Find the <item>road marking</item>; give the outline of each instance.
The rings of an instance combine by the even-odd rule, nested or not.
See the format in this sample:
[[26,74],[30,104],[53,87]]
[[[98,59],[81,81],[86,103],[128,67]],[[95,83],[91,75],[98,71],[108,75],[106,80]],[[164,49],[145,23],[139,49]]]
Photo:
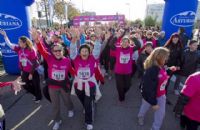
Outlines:
[[28,120],[30,118],[38,111],[41,109],[42,105],[41,105],[38,107],[26,117],[19,123],[15,126],[12,128],[11,129],[11,130],[15,130]]

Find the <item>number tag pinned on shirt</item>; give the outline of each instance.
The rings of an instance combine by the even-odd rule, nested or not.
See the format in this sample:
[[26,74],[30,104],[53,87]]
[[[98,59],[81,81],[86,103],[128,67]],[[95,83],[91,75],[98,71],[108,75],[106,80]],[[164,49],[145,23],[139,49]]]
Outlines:
[[25,67],[27,66],[27,59],[25,58],[21,58],[20,63],[21,61],[22,66]]
[[80,79],[85,79],[90,78],[90,68],[86,67],[82,68],[80,68],[78,69],[78,73],[77,74]]
[[123,64],[127,64],[130,60],[130,54],[125,54],[121,53],[120,56],[120,63]]
[[65,80],[65,70],[53,70],[52,73],[52,79],[60,81],[63,80]]

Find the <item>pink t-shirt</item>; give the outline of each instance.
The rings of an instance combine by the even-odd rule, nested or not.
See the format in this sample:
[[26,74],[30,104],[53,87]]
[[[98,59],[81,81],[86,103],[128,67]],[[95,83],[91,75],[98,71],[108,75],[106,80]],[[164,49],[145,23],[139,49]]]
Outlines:
[[35,50],[33,48],[32,50],[28,49],[27,48],[23,49],[18,46],[15,46],[14,49],[14,51],[18,53],[19,59],[19,65],[20,69],[26,72],[31,72],[32,70],[32,63],[30,63],[34,60],[37,60],[38,56],[37,58],[37,54]]
[[160,71],[158,76],[159,80],[157,90],[157,97],[158,97],[162,96],[166,94],[166,89],[165,89],[169,76],[167,74],[165,69],[163,67]]
[[125,48],[125,49],[120,46],[117,46],[116,49],[116,53],[115,57],[116,55],[115,71],[116,74],[131,74],[132,72],[132,61],[133,47]]
[[185,83],[185,84],[181,92],[182,93],[187,96],[189,97],[189,102],[185,105],[184,110],[184,114],[189,118],[192,120],[199,122],[200,122],[200,72],[197,72],[189,76]]
[[[68,74],[69,70],[71,67],[71,63],[69,58],[64,57],[63,59],[59,60],[55,59],[55,57],[51,55],[49,55],[47,59],[48,67],[48,77],[51,79],[58,81],[60,81],[68,79]],[[55,88],[53,89],[60,88],[60,86],[57,86],[49,85],[50,88]],[[67,88],[67,83],[66,86]]]
[[[95,69],[96,60],[93,55],[90,55],[87,60],[82,60],[80,56],[79,55],[73,60],[75,71],[77,77],[78,75],[78,78],[83,79],[87,79],[91,77],[92,76],[93,76]],[[94,87],[95,85],[94,83],[90,82],[89,83],[90,87]],[[77,86],[76,82],[75,84],[75,88]],[[83,86],[84,88],[84,83]]]

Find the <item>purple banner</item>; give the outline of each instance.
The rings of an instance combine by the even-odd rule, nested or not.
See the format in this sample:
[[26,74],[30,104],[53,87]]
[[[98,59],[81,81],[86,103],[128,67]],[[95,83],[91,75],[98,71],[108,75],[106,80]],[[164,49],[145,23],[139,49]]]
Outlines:
[[125,20],[125,16],[123,15],[97,15],[95,16],[75,16],[73,19],[73,25],[75,26],[79,26],[80,24],[80,22],[89,22],[104,21],[116,21],[120,23],[120,24],[124,24]]

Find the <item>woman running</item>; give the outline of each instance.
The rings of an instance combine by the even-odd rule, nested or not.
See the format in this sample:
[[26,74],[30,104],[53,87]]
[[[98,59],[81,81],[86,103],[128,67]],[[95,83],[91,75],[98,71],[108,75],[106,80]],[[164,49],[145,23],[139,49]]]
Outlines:
[[116,85],[119,97],[119,101],[122,102],[125,100],[125,95],[129,89],[131,85],[131,81],[132,67],[133,62],[132,58],[133,52],[139,49],[140,47],[140,43],[136,40],[138,39],[134,38],[135,39],[133,44],[135,44],[134,46],[132,45],[130,40],[126,35],[122,40],[120,44],[120,46],[116,46],[115,55],[116,60],[115,67],[115,71]]
[[73,109],[73,104],[70,97],[70,84],[68,74],[69,71],[73,76],[73,69],[69,58],[63,56],[63,48],[61,44],[53,44],[51,47],[51,52],[53,53],[46,52],[48,51],[44,49],[42,42],[44,40],[39,40],[41,39],[37,31],[33,29],[31,33],[32,33],[32,37],[34,41],[37,45],[38,50],[47,62],[48,66],[48,77],[47,81],[46,81],[49,88],[49,93],[52,105],[53,105],[53,109],[52,116],[53,114],[53,119],[55,123],[53,127],[53,130],[58,130],[60,127],[60,125],[62,122],[60,114],[60,95],[64,102],[64,103],[68,110],[68,117],[73,117],[74,114]]
[[90,54],[90,47],[86,44],[80,46],[79,50],[78,52],[77,48],[76,39],[78,38],[72,38],[74,39],[70,45],[70,56],[73,61],[74,66],[75,70],[75,77],[72,88],[72,94],[76,94],[78,97],[84,108],[85,112],[85,118],[86,128],[87,130],[91,130],[93,129],[93,125],[94,109],[94,100],[99,100],[101,96],[100,89],[99,91],[99,86],[95,77],[96,77],[98,69],[98,65],[97,61],[99,57],[100,53],[99,48],[95,46],[99,44],[94,44],[94,48],[93,49],[92,54]]

